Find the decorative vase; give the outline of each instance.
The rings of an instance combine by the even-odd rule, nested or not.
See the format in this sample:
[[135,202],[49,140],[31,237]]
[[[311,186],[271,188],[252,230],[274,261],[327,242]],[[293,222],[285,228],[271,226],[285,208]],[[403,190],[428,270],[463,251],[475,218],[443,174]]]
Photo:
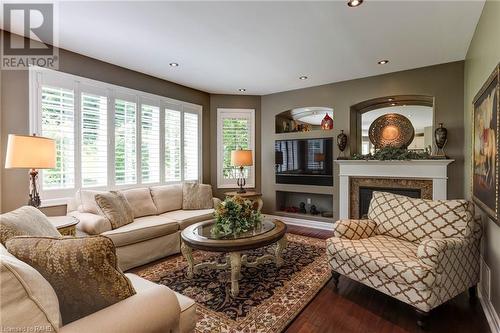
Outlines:
[[435,135],[435,142],[438,149],[435,155],[437,157],[446,158],[446,155],[444,151],[444,148],[447,142],[447,130],[444,126],[443,128],[443,123],[439,123],[439,127],[435,130],[434,137]]
[[326,113],[325,117],[322,119],[321,124],[321,129],[324,130],[332,130],[333,128],[333,119]]
[[340,153],[337,159],[345,159],[344,151],[345,151],[347,144],[347,136],[342,129],[341,132],[337,137],[337,144],[340,151]]

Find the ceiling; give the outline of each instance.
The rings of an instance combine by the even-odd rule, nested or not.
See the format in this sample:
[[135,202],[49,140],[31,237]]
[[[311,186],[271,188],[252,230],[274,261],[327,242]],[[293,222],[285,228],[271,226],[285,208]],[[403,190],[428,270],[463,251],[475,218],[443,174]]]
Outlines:
[[425,127],[432,126],[433,122],[433,108],[428,106],[408,105],[406,106],[394,106],[382,108],[370,111],[362,114],[362,121],[361,119],[363,133],[368,132],[368,128],[375,119],[385,114],[392,113],[397,113],[403,115],[408,118],[411,122],[414,128],[416,133],[423,133]]
[[[483,0],[471,1],[388,1],[367,0],[358,8],[349,8],[344,1],[300,2],[296,1],[262,2],[225,1],[181,2],[84,2],[72,1],[59,3],[59,47],[174,82],[212,93],[243,94],[237,90],[245,87],[245,94],[261,95],[448,62],[463,60],[484,4]],[[380,59],[389,59],[389,63],[385,65],[376,64]],[[172,62],[180,63],[179,67],[168,66]],[[301,75],[309,76],[307,80],[298,80]]]

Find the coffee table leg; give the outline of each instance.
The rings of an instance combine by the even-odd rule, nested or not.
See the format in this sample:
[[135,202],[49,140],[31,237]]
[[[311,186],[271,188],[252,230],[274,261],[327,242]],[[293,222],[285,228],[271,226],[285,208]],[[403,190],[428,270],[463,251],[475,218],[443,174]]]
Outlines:
[[288,242],[287,241],[286,235],[284,235],[277,243],[275,251],[276,262],[276,266],[279,267],[281,267],[282,266],[284,262],[282,256],[282,254],[287,245]]
[[186,244],[182,240],[181,245],[181,251],[183,255],[187,261],[188,265],[187,270],[187,276],[189,279],[193,278],[194,274],[194,261],[192,253],[192,249]]
[[231,270],[231,294],[234,298],[238,295],[239,291],[239,282],[241,266],[241,256],[239,252],[231,252],[229,256],[230,256]]

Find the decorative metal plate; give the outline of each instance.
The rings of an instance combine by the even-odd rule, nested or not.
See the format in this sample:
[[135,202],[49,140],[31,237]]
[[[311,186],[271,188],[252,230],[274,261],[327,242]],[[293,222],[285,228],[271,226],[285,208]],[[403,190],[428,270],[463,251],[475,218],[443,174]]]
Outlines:
[[405,148],[409,146],[413,140],[415,132],[410,120],[401,114],[393,113],[386,114],[379,117],[370,125],[368,133],[371,143],[378,149],[386,147]]

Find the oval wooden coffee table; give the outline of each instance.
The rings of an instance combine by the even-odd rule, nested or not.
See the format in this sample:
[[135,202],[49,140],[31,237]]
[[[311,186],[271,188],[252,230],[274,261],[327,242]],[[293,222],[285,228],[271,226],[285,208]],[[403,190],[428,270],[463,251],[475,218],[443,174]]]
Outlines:
[[[274,219],[263,219],[262,223],[254,229],[238,235],[220,236],[213,235],[210,231],[215,221],[208,221],[197,223],[188,227],[182,231],[181,236],[182,241],[181,246],[181,252],[188,262],[187,273],[187,277],[191,278],[203,268],[226,269],[230,267],[231,271],[231,294],[234,298],[239,292],[239,283],[241,266],[256,267],[266,261],[273,261],[279,268],[283,263],[282,253],[287,244],[286,233],[286,225],[281,221]],[[195,264],[192,253],[192,249],[214,252],[218,252],[229,253],[225,263],[209,262],[204,262]],[[241,255],[242,251],[252,250],[270,245],[276,243],[274,254],[266,254],[257,258],[253,262],[248,261],[247,255]]]

